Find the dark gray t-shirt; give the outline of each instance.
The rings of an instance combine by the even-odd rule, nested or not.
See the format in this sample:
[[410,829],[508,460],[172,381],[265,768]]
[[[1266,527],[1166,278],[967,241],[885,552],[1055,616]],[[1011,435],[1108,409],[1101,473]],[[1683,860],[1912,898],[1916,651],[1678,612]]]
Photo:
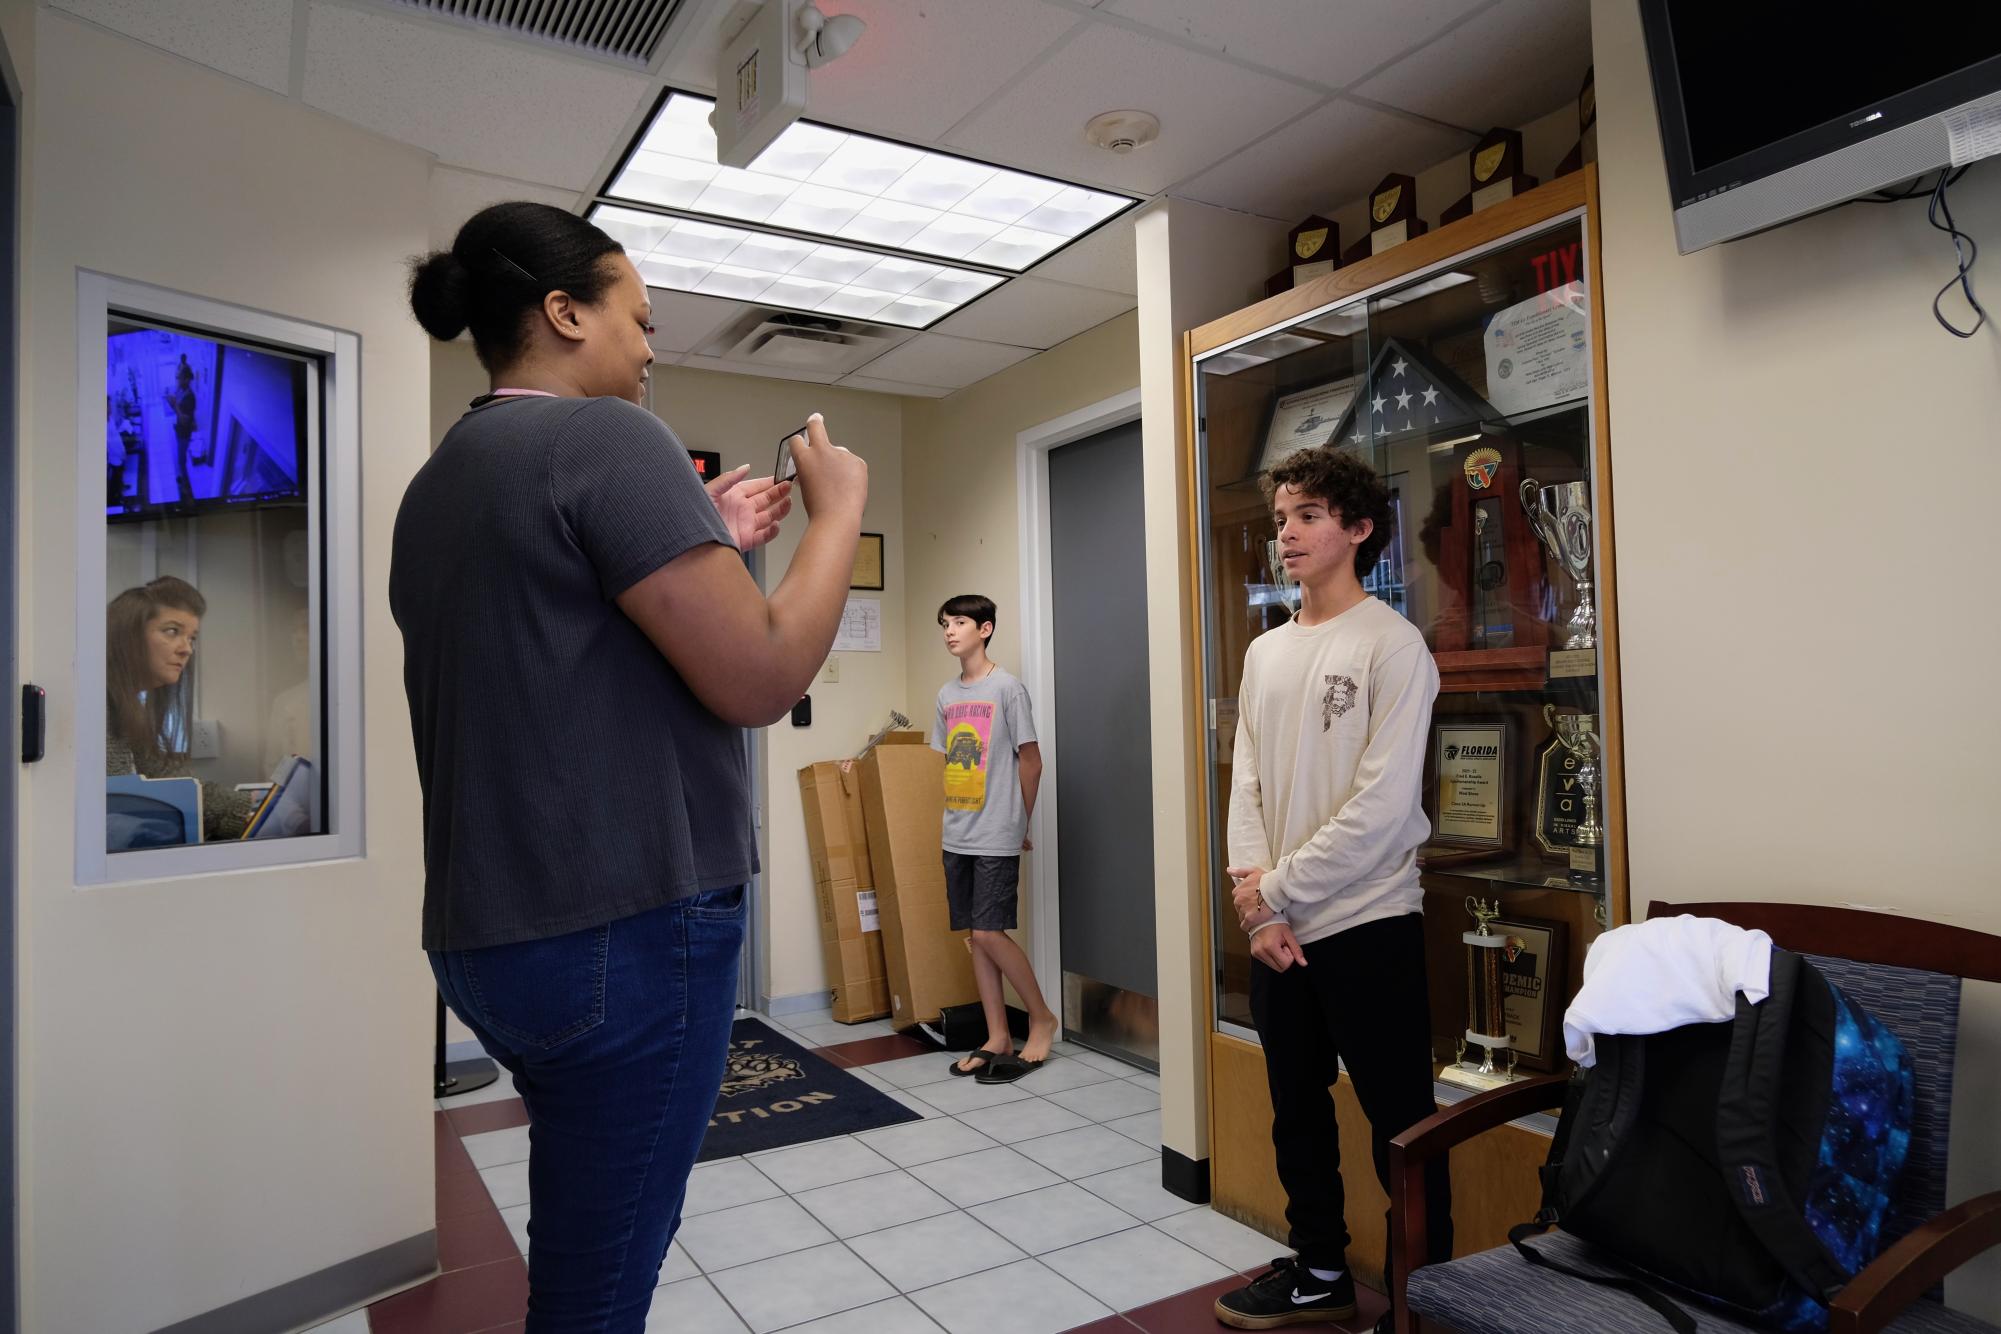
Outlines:
[[423,793],[426,861],[422,943],[426,949],[466,949],[551,937],[629,916],[703,890],[745,883],[756,873],[744,732],[711,714],[613,598],[680,554],[703,543],[734,545],[674,434],[650,412],[620,399],[531,397],[494,400],[462,416],[414,479],[396,517],[389,582],[391,609],[404,637],[406,684]]

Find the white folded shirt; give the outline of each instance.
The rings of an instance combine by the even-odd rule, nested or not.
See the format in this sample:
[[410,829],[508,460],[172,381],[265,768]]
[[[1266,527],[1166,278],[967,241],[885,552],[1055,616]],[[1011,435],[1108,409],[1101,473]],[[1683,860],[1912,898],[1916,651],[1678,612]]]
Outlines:
[[1678,915],[1625,926],[1600,935],[1586,955],[1583,985],[1565,1013],[1563,1027],[1567,1054],[1582,1067],[1594,1065],[1597,1035],[1642,1035],[1662,1032],[1691,1023],[1718,1022],[1734,1018],[1738,992],[1756,1004],[1768,995],[1772,941],[1764,931],[1748,930],[1716,919]]

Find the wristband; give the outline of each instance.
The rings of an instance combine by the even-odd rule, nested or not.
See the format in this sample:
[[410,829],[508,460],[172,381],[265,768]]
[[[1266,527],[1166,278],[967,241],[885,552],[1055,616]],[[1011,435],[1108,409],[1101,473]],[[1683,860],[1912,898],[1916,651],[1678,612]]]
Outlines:
[[1287,920],[1282,916],[1276,916],[1271,919],[1250,930],[1247,934],[1247,939],[1254,939],[1259,932],[1273,926],[1284,924]]

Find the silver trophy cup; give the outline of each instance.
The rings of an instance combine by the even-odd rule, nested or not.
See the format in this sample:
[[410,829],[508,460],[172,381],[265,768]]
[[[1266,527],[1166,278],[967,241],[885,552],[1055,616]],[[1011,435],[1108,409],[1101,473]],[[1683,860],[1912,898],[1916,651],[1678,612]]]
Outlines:
[[1520,485],[1520,500],[1542,544],[1569,575],[1576,586],[1576,602],[1565,625],[1564,650],[1597,648],[1596,619],[1591,577],[1593,546],[1588,484],[1580,481],[1542,487],[1534,478],[1525,478]]

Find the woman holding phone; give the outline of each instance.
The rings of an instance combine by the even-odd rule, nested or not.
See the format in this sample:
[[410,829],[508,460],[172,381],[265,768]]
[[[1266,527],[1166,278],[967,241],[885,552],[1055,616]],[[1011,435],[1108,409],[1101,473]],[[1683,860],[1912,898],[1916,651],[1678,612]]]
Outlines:
[[[406,647],[405,676],[424,800],[426,867],[422,938],[444,998],[515,1081],[530,1119],[529,1334],[641,1330],[725,1067],[748,885],[756,869],[744,731],[784,717],[828,653],[842,611],[867,491],[867,465],[831,442],[817,414],[791,446],[796,483],[724,477],[706,495],[674,433],[640,405],[652,359],[648,291],[619,245],[586,220],[544,204],[501,203],[472,217],[450,247],[413,264],[411,306],[427,333],[445,340],[468,328],[491,381],[411,483],[395,524],[389,598]],[[809,523],[780,585],[765,598],[739,553],[772,537],[797,485]]]

